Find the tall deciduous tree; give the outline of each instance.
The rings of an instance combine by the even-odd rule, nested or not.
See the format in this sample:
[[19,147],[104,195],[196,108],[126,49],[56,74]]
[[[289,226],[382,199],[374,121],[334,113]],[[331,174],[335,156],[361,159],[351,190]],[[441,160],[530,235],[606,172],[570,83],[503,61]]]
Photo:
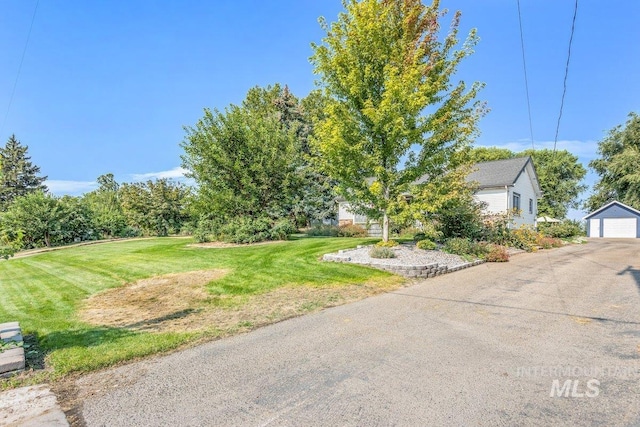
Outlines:
[[2,216],[2,228],[6,230],[13,236],[12,239],[21,238],[20,246],[24,248],[43,246],[51,246],[52,242],[59,233],[63,219],[64,214],[58,200],[51,195],[40,190],[15,198],[7,211]]
[[46,191],[46,187],[43,183],[48,177],[39,176],[40,168],[31,162],[31,157],[27,155],[28,146],[24,146],[12,135],[9,139],[4,147],[0,148],[0,210],[6,209],[15,198],[40,190]]
[[565,218],[570,208],[578,209],[581,203],[580,196],[588,187],[582,182],[586,174],[586,170],[577,157],[566,150],[560,150],[542,149],[536,150],[528,149],[518,155],[521,156],[531,156],[536,170],[543,195],[538,204],[538,214],[542,216],[548,216],[561,219]]
[[97,177],[99,188],[85,195],[84,199],[91,213],[92,221],[96,231],[103,237],[112,237],[121,235],[126,226],[126,220],[122,210],[119,198],[119,185],[115,180],[113,174],[109,173]]
[[325,118],[316,129],[317,147],[322,156],[324,170],[338,182],[340,193],[359,211],[371,217],[383,219],[383,240],[388,240],[389,214],[401,194],[411,182],[425,174],[438,176],[455,167],[452,162],[455,153],[469,144],[477,133],[477,123],[485,110],[483,104],[474,100],[482,85],[476,82],[469,89],[464,82],[451,83],[459,63],[470,54],[477,41],[475,30],[471,31],[461,49],[457,51],[460,13],[455,13],[450,29],[443,41],[439,41],[440,21],[447,11],[439,11],[439,0],[426,7],[420,0],[344,0],[345,12],[330,26],[321,18],[321,25],[327,33],[321,45],[313,45],[314,53],[311,59],[320,78],[320,84],[328,98]]
[[176,232],[180,231],[182,224],[186,219],[185,206],[188,190],[184,185],[165,179],[158,179],[144,183],[123,184],[120,189],[120,195],[123,211],[129,225],[143,230],[148,234],[154,234],[160,236],[167,236],[171,231]]
[[280,86],[264,88],[252,88],[241,106],[232,105],[222,111],[205,109],[205,114],[194,127],[185,127],[186,137],[182,144],[185,153],[182,157],[182,164],[198,184],[199,200],[203,210],[222,218],[242,216],[254,218],[265,216],[276,218],[287,217],[292,195],[300,185],[297,179],[296,169],[298,165],[297,126],[283,126],[284,115],[288,113],[286,109],[276,110],[273,102],[283,90]]
[[590,166],[600,177],[594,188],[594,193],[588,200],[586,204],[590,210],[594,210],[611,201],[616,200],[640,210],[640,170],[638,166],[640,162],[640,114],[630,113],[626,124],[617,126],[610,131],[607,136],[598,145],[598,153],[600,157],[590,162]]

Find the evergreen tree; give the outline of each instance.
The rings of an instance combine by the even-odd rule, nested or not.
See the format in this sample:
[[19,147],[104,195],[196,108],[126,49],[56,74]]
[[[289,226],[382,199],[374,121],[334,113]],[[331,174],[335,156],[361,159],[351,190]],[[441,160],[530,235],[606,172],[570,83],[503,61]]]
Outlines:
[[42,183],[48,178],[39,176],[40,168],[31,162],[31,157],[27,155],[28,146],[24,146],[12,135],[9,139],[4,147],[0,149],[0,210],[6,210],[10,203],[16,198],[39,190],[46,191],[47,187]]

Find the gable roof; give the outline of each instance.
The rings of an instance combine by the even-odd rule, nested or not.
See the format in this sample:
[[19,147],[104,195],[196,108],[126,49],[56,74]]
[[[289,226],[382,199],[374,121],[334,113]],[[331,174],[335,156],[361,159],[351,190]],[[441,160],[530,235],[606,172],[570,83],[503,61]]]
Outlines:
[[640,216],[640,211],[637,210],[616,200],[613,201],[607,204],[592,212],[583,218],[583,220],[584,220],[588,219],[597,214],[607,209],[611,206],[613,205],[617,205],[634,213]]
[[516,158],[492,161],[482,162],[475,164],[472,171],[466,179],[470,182],[477,182],[480,188],[505,186],[515,184],[520,175],[524,170],[528,162],[532,159],[529,157]]

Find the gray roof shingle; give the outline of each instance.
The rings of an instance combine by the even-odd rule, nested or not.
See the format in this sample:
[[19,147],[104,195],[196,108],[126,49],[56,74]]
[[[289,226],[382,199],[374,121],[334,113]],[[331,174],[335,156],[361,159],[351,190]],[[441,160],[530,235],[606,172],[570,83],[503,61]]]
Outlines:
[[497,187],[509,185],[513,185],[516,181],[530,160],[530,157],[519,157],[510,159],[482,162],[475,164],[472,171],[467,178],[467,182],[477,182],[480,188]]

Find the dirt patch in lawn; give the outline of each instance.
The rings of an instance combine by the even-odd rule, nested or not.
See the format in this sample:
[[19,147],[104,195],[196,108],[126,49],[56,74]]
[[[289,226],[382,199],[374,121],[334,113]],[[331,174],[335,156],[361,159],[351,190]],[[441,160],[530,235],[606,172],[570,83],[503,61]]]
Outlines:
[[126,327],[132,329],[156,329],[167,323],[179,318],[188,316],[201,309],[202,304],[211,296],[206,289],[206,285],[212,281],[221,278],[226,274],[226,270],[203,270],[159,276],[142,280],[120,287],[107,290],[94,295],[87,299],[80,313],[81,319],[91,324],[118,327]]
[[262,294],[250,295],[215,296],[208,292],[206,287],[208,283],[224,276],[225,270],[206,270],[160,276],[143,280],[99,293],[87,299],[79,314],[83,321],[95,325],[115,327],[152,332],[204,332],[206,336],[225,336],[322,309],[355,301],[397,288],[404,282],[400,277],[391,277],[364,284],[315,286],[309,285],[284,286]]

